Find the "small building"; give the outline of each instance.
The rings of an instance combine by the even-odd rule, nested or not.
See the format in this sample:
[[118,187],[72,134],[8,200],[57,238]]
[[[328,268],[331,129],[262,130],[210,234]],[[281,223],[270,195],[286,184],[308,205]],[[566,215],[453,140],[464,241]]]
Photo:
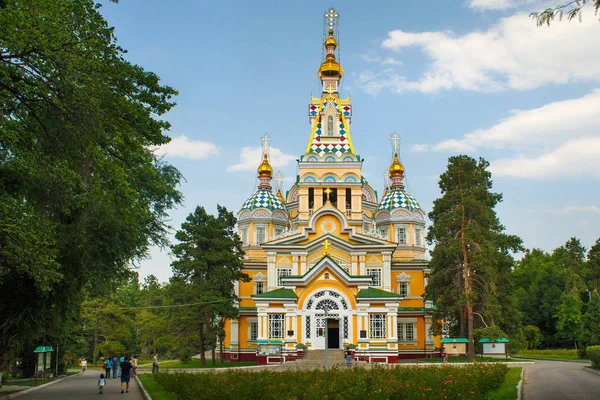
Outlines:
[[493,339],[487,338],[483,338],[478,341],[482,344],[482,355],[486,356],[487,355],[506,355],[506,343],[509,342],[507,338],[497,338]]
[[456,355],[467,354],[467,344],[469,343],[468,339],[464,338],[442,338],[441,341],[443,347],[446,351],[447,354],[452,355]]

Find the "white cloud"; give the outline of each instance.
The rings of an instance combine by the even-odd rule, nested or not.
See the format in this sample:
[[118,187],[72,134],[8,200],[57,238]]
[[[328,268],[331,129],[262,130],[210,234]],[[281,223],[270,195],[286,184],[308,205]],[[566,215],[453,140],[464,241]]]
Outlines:
[[600,120],[597,115],[600,108],[600,89],[595,89],[588,95],[578,98],[550,103],[539,108],[528,110],[517,110],[510,116],[490,128],[477,130],[467,134],[461,139],[452,139],[433,145],[416,145],[412,148],[421,151],[428,149],[440,151],[471,151],[478,147],[520,147],[538,143],[549,144],[563,141],[567,138],[571,139],[597,135],[600,131]]
[[395,59],[396,58],[390,57],[386,58],[374,57],[364,54],[360,56],[364,61],[372,63],[378,63],[386,65],[401,65],[404,64],[400,61]]
[[[242,171],[247,171],[256,170],[262,160],[262,147],[258,146],[259,147],[245,147],[241,149],[240,156],[240,162],[227,168],[227,172]],[[287,166],[290,162],[295,161],[297,157],[284,153],[280,150],[271,146],[270,151],[270,163],[273,168],[279,168]]]
[[511,8],[517,8],[534,3],[542,3],[538,0],[467,0],[468,7],[479,10],[499,10]]
[[182,136],[174,137],[168,144],[161,146],[155,150],[157,154],[162,155],[192,159],[202,159],[214,155],[219,154],[218,148],[215,144],[198,140],[193,140],[183,135]]
[[364,74],[360,83],[365,91],[375,94],[384,88],[397,92],[413,90],[429,93],[456,88],[466,90],[486,92],[508,90],[528,90],[547,84],[560,84],[579,81],[600,81],[600,73],[600,26],[593,14],[589,9],[582,23],[556,20],[550,27],[537,27],[535,22],[524,12],[502,19],[496,24],[483,31],[474,31],[460,36],[449,31],[429,32],[406,32],[399,30],[391,31],[382,44],[383,48],[399,52],[406,48],[417,47],[429,60],[429,65],[420,78],[410,79],[393,71]]
[[522,155],[512,158],[505,158],[496,160],[491,163],[490,170],[496,176],[503,176],[523,178],[537,178],[567,176],[590,176],[600,177],[600,137],[589,137],[572,140],[560,146],[555,150],[537,157],[530,157]]
[[554,214],[562,214],[583,213],[587,213],[585,214],[593,213],[597,214],[600,213],[600,207],[593,205],[587,206],[566,206],[559,209],[554,209],[546,210],[547,213]]

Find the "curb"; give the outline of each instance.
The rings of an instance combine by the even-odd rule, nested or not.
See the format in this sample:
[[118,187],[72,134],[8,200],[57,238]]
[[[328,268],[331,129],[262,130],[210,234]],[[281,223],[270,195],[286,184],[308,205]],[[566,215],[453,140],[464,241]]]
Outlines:
[[83,372],[80,372],[80,373],[73,375],[68,376],[58,379],[55,380],[42,385],[37,386],[17,392],[18,393],[11,394],[3,398],[6,400],[8,400],[16,398],[22,395],[30,393],[44,388],[51,385],[55,384],[64,380],[78,376],[83,374]]
[[136,374],[135,378],[141,393],[145,400],[152,400],[152,398],[143,385],[141,381],[137,375]]
[[512,357],[514,359],[531,360],[544,361],[563,362],[580,363],[585,364],[589,364],[592,362],[588,360],[576,360],[556,359],[541,358],[523,357]]
[[518,396],[517,399],[520,400],[522,399],[523,395],[523,390],[524,374],[524,370],[523,368],[521,369],[520,380],[517,385]]
[[591,373],[595,374],[600,375],[600,370],[595,369],[591,367],[584,367],[583,369]]

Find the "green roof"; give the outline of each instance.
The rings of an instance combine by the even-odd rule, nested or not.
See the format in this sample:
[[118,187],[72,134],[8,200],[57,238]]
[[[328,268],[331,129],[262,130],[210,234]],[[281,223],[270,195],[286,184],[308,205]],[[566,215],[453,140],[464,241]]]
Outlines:
[[365,298],[399,298],[403,297],[398,294],[370,287],[370,288],[366,289],[362,289],[358,292],[357,297],[358,299]]
[[257,307],[253,306],[240,306],[238,309],[241,311],[245,311],[249,310],[252,311],[256,311],[257,309]]
[[441,338],[441,343],[469,343],[468,339],[464,338],[443,338],[442,340]]
[[274,298],[297,299],[297,295],[295,294],[294,290],[285,288],[277,289],[259,294],[253,295],[252,298],[260,299],[263,298],[267,299]]
[[34,353],[42,353],[55,351],[54,350],[52,346],[38,346],[34,351]]
[[479,343],[507,343],[510,341],[506,338],[499,338],[493,339],[487,338],[483,338],[479,340]]

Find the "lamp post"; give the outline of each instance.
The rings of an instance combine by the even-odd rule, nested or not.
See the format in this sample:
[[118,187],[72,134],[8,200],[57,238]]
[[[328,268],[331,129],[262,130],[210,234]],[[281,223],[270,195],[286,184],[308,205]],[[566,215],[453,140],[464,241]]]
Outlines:
[[324,310],[325,318],[325,370],[328,370],[328,307],[326,306],[322,309]]

